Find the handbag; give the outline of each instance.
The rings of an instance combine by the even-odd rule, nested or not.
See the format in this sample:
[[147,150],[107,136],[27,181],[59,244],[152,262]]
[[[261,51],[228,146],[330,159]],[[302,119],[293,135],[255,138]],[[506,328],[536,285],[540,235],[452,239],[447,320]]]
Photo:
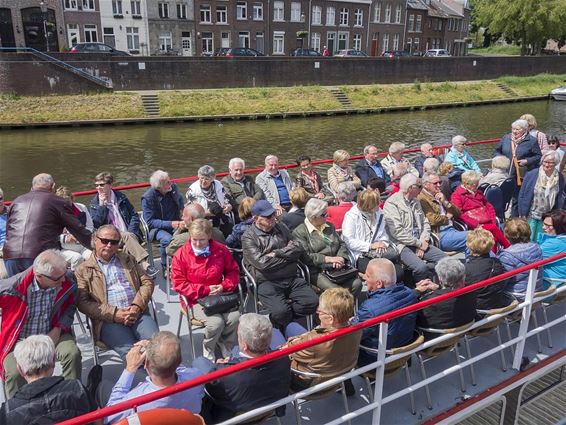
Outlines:
[[201,298],[197,301],[199,305],[203,308],[203,311],[206,316],[211,316],[216,314],[220,314],[230,312],[236,310],[239,306],[239,297],[237,293],[228,293],[224,294],[211,295]]
[[333,283],[338,284],[345,283],[355,278],[358,274],[358,270],[348,265],[346,265],[340,269],[330,268],[323,268],[322,273]]
[[480,207],[464,212],[463,215],[464,215],[472,220],[476,221],[480,224],[483,224],[491,222],[492,220],[488,213],[486,208],[484,207]]

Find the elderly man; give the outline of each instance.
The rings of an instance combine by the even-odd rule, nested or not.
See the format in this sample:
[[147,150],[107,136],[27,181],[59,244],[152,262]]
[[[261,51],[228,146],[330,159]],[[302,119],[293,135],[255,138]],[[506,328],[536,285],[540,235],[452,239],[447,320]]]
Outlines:
[[[368,264],[365,275],[368,291],[368,299],[361,304],[354,319],[354,323],[360,323],[381,315],[416,303],[419,295],[428,290],[436,289],[439,287],[428,279],[418,282],[413,290],[400,283],[396,283],[396,272],[394,264],[388,259],[380,258],[371,260]],[[395,319],[389,322],[387,344],[387,349],[399,347],[410,343],[413,339],[417,313],[410,313]],[[377,349],[379,345],[379,326],[363,329],[361,345]],[[358,364],[363,366],[376,361],[376,357],[371,355],[365,351],[360,350]]]
[[65,228],[79,243],[88,248],[90,244],[91,234],[73,213],[70,203],[54,195],[55,182],[49,174],[37,174],[33,179],[31,191],[16,198],[9,209],[6,227],[6,240],[3,247],[3,256],[8,276],[12,276],[25,270],[32,265],[35,257],[41,252],[48,249],[61,249],[59,238]]
[[441,180],[438,174],[425,174],[423,178],[423,188],[417,199],[418,199],[429,223],[432,231],[439,237],[440,245],[440,249],[444,251],[464,251],[466,248],[466,243],[467,231],[459,231],[454,228],[452,220],[460,215],[460,210],[445,197],[441,190]]
[[53,376],[56,358],[56,350],[52,339],[46,335],[32,335],[16,344],[14,355],[18,371],[27,383],[16,392],[13,397],[3,404],[0,413],[0,424],[21,424],[40,423],[56,423],[70,419],[97,409],[97,405],[89,396],[78,378],[66,380],[58,376]]
[[366,145],[363,150],[364,158],[359,160],[355,168],[355,173],[360,179],[363,187],[367,187],[369,180],[377,177],[383,179],[386,185],[388,185],[390,181],[390,177],[384,169],[378,159],[378,149],[372,145]]
[[[150,340],[139,341],[131,348],[126,357],[126,366],[112,391],[106,407],[146,394],[195,378],[203,374],[199,369],[186,367],[182,365],[181,343],[178,337],[168,331],[161,331],[154,334]],[[161,398],[152,402],[140,405],[137,410],[139,412],[159,408],[167,408],[184,409],[198,414],[201,410],[201,404],[204,393],[204,388],[202,385]],[[142,364],[147,372],[147,377],[132,390],[132,386],[136,372]],[[107,418],[107,423],[113,423],[132,414],[132,409],[121,412]]]
[[[288,357],[283,357],[256,368],[249,369],[206,384],[206,390],[209,396],[205,403],[206,408],[203,408],[203,413],[208,423],[216,423],[224,421],[234,416],[238,413],[252,410],[276,401],[288,395],[291,378],[290,369],[290,361]],[[253,313],[248,313],[240,316],[238,330],[238,346],[233,350],[233,354],[216,367],[222,368],[264,355],[268,352],[272,336],[272,325],[267,317]],[[209,362],[205,372],[211,371],[215,367]]]
[[[188,229],[192,222],[197,219],[205,219],[205,210],[199,203],[185,205],[182,215],[183,225],[177,228],[166,250],[167,255],[171,257],[189,240],[190,236]],[[223,244],[226,244],[224,236],[218,228],[214,227],[212,229],[212,239]]]
[[94,253],[76,269],[76,274],[79,291],[78,309],[92,319],[94,328],[94,338],[115,351],[124,359],[131,348],[138,340],[150,338],[159,328],[147,311],[154,289],[153,281],[131,255],[118,251],[120,233],[116,227],[110,224],[102,226],[96,230],[93,242]]
[[383,208],[387,230],[391,240],[396,246],[402,262],[412,273],[415,282],[432,277],[433,274],[425,262],[435,264],[446,255],[439,249],[430,244],[430,225],[417,199],[422,187],[421,180],[412,174],[407,174],[400,179],[400,191],[389,197]]
[[244,262],[249,268],[257,283],[259,300],[265,309],[269,312],[272,323],[281,330],[296,317],[309,315],[315,312],[319,299],[304,279],[297,277],[298,260],[306,254],[300,245],[291,240],[291,235],[287,227],[276,222],[276,211],[268,201],[260,200],[255,203],[252,208],[252,215],[255,223],[248,228],[242,237],[242,242]]
[[7,273],[4,264],[2,250],[5,241],[6,235],[7,209],[5,205],[4,198],[4,193],[0,187],[0,279],[3,279],[7,277]]
[[[251,176],[245,174],[245,161],[240,158],[232,158],[229,162],[229,175],[222,178],[221,182],[224,187],[225,193],[231,203],[233,211],[237,212],[240,204],[245,197],[250,197],[256,200],[265,199],[265,196],[261,188],[256,184]],[[239,218],[236,213],[236,222],[239,222]]]
[[419,173],[417,169],[410,164],[408,160],[404,158],[405,144],[400,142],[393,142],[390,146],[388,151],[389,153],[385,158],[381,160],[381,164],[384,169],[390,178],[394,179],[394,169],[397,164],[406,164],[407,172],[414,175],[414,176],[419,177]]
[[46,250],[36,257],[31,268],[10,278],[0,280],[0,307],[2,311],[0,342],[2,349],[0,353],[0,372],[5,384],[6,398],[11,398],[19,387],[25,385],[25,381],[18,372],[14,355],[12,351],[16,342],[32,335],[48,335],[54,341],[57,360],[61,362],[64,377],[68,379],[81,379],[81,355],[72,335],[71,330],[76,309],[77,287],[71,273],[67,272],[67,262],[58,250]]
[[185,224],[180,219],[182,210],[184,205],[183,198],[179,192],[177,185],[171,182],[168,174],[161,170],[156,170],[150,178],[151,188],[144,193],[141,199],[141,203],[143,212],[143,216],[149,227],[150,231],[149,237],[150,241],[157,240],[160,244],[161,264],[163,273],[165,276],[166,260],[166,249],[172,238],[173,232]]
[[278,158],[273,155],[268,155],[265,159],[265,170],[256,176],[256,183],[264,193],[267,200],[276,210],[277,216],[280,216],[291,208],[291,202],[289,193],[293,186],[292,181],[287,171],[279,168]]
[[414,160],[413,164],[419,173],[419,177],[423,176],[425,171],[423,169],[425,161],[430,158],[437,159],[440,164],[440,159],[434,155],[433,145],[429,143],[423,143],[420,147],[421,152]]

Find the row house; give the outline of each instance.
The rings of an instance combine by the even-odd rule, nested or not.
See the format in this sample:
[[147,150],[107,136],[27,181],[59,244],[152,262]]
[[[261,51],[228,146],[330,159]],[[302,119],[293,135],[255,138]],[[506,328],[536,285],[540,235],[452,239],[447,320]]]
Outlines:
[[102,29],[99,10],[100,11],[99,0],[62,0],[64,20],[66,33],[66,41],[65,46],[69,48],[81,42],[98,42],[102,40]]
[[373,16],[369,23],[369,32],[371,35],[371,40],[370,47],[366,50],[370,56],[381,56],[385,51],[398,50],[403,50],[405,33],[406,17],[406,0],[398,0],[382,1],[372,1],[372,8]]
[[194,7],[194,0],[176,0],[174,1],[149,1],[147,5],[147,12],[150,53],[152,55],[172,55],[193,56],[195,52],[194,42],[195,38]]
[[147,5],[146,0],[102,0],[100,3],[100,17],[103,30],[103,42],[119,50],[128,52],[135,55],[150,55],[148,26]]

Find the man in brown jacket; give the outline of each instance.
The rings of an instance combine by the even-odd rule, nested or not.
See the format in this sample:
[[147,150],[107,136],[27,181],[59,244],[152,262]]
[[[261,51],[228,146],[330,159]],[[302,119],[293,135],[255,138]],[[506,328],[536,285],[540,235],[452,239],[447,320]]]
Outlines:
[[466,249],[466,243],[467,231],[458,231],[453,226],[452,219],[457,218],[460,214],[459,209],[446,198],[441,190],[441,181],[439,175],[430,173],[432,174],[425,174],[422,179],[423,183],[423,189],[418,196],[423,211],[431,226],[431,231],[438,236],[440,243],[440,248],[444,251],[462,251]]
[[153,318],[148,314],[148,308],[154,289],[154,283],[132,256],[118,251],[120,233],[114,225],[103,225],[96,230],[93,243],[94,247],[93,255],[75,270],[79,291],[78,309],[92,319],[95,341],[99,341],[116,352],[124,359],[129,350],[137,341],[151,338],[159,329]]

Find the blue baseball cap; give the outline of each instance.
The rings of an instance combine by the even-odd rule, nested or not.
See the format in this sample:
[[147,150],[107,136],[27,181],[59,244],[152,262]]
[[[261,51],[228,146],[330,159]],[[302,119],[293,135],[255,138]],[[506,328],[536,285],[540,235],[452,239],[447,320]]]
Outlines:
[[268,201],[264,200],[258,200],[252,207],[252,215],[255,216],[268,217],[275,213],[275,209],[273,207]]

